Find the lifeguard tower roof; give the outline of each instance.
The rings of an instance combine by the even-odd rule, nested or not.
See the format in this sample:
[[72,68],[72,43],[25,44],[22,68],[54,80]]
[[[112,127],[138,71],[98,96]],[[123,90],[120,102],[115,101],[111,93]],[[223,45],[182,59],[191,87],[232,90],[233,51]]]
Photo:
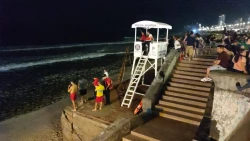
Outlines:
[[132,28],[149,28],[147,29],[154,28],[159,28],[172,29],[172,26],[165,23],[151,21],[143,20],[145,21],[140,21],[133,24],[132,23]]

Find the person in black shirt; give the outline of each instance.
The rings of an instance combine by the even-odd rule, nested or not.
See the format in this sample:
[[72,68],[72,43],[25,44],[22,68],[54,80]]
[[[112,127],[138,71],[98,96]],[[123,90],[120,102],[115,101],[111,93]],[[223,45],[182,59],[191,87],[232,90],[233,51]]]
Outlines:
[[185,41],[187,46],[186,47],[186,55],[187,53],[189,57],[189,61],[193,60],[192,59],[192,58],[194,51],[194,47],[196,44],[196,40],[195,40],[193,32],[192,31],[188,37],[187,37]]

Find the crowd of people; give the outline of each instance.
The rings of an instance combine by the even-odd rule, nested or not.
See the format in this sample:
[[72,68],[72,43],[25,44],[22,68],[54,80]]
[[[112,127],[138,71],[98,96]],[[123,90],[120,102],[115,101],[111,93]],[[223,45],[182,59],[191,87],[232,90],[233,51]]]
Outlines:
[[[198,33],[194,34],[193,32],[187,32],[183,38],[176,36],[173,37],[174,41],[174,46],[177,51],[180,52],[179,60],[186,59],[190,61],[192,60],[192,57],[196,56],[199,54],[199,50],[203,48],[214,48],[216,45],[216,41],[218,41],[219,45],[217,45],[217,50],[218,55],[217,59],[213,62],[213,65],[208,68],[207,69],[206,76],[200,80],[203,82],[211,81],[213,80],[209,77],[210,71],[215,70],[227,70],[239,73],[249,74],[250,72],[250,34],[237,34],[236,32],[232,31],[224,31],[222,39],[216,39],[214,35],[211,35],[205,38],[205,41]],[[241,91],[246,88],[250,88],[250,77],[248,80],[247,78],[247,82],[248,83],[243,86],[239,83],[236,84],[238,90]]]
[[[83,107],[83,104],[87,102],[87,100],[95,100],[95,104],[93,110],[91,111],[97,111],[97,109],[101,110],[102,108],[103,103],[105,100],[105,105],[107,105],[111,104],[110,99],[110,90],[113,88],[112,81],[109,77],[108,71],[106,70],[104,70],[103,77],[100,79],[96,78],[98,77],[93,78],[93,82],[92,82],[94,89],[93,96],[86,98],[87,91],[88,85],[89,87],[88,82],[85,78],[85,76],[81,76],[83,77],[78,81],[78,85],[73,81],[71,81],[69,86],[68,87],[68,91],[70,95],[70,99],[72,103],[73,110],[71,111],[76,111],[78,107],[77,96],[78,95],[80,96],[80,100],[79,105]],[[98,107],[99,104],[99,109]]]

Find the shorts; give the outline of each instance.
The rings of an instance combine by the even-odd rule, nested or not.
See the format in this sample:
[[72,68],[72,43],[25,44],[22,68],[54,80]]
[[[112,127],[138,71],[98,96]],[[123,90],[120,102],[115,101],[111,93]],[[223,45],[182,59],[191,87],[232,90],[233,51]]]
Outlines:
[[74,101],[76,100],[76,93],[71,93],[70,95],[70,99]]
[[87,94],[87,89],[80,89],[79,92],[80,95],[83,96]]
[[225,68],[219,65],[213,65],[215,66],[211,66],[209,67],[211,71],[214,70],[226,70],[228,68]]
[[96,97],[96,101],[94,102],[98,103],[103,102],[103,96],[99,96],[101,97]]

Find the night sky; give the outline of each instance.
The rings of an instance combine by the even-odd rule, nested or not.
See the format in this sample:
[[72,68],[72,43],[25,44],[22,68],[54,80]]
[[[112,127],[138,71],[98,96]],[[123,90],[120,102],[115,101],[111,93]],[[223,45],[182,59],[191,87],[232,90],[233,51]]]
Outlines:
[[173,26],[173,31],[184,31],[183,26],[185,25],[199,22],[206,25],[217,24],[218,22],[218,16],[221,14],[226,14],[226,23],[232,22],[239,17],[243,17],[243,20],[250,16],[250,0],[111,0],[47,0],[0,0],[0,44],[5,45],[28,45],[63,44],[91,42],[113,41],[120,40],[125,36],[133,36],[133,29],[131,29],[131,24],[141,20],[149,20],[163,22],[167,23]]

